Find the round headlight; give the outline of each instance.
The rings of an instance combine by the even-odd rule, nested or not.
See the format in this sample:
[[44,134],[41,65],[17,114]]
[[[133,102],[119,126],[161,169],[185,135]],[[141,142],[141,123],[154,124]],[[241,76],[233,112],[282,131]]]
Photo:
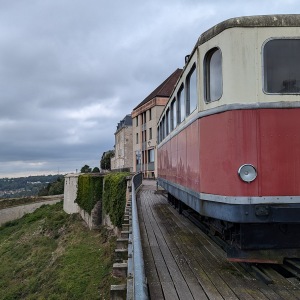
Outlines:
[[243,164],[238,170],[238,174],[242,181],[243,180],[245,182],[251,182],[256,179],[257,175],[257,172],[254,166],[250,164]]

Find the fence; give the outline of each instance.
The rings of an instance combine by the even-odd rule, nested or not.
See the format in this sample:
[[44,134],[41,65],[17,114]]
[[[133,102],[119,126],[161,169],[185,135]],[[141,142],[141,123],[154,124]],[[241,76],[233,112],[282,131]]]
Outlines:
[[139,227],[139,223],[137,210],[136,195],[136,190],[141,186],[142,182],[142,173],[138,173],[133,177],[132,182],[132,232],[133,233],[129,234],[130,247],[128,247],[128,268],[127,291],[127,300],[131,299],[140,300],[145,300],[149,299],[146,278],[144,268],[144,263],[142,250],[141,237]]

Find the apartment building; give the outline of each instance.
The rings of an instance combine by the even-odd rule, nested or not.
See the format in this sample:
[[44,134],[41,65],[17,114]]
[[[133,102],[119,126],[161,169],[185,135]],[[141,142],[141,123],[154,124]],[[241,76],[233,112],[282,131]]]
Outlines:
[[159,118],[180,75],[183,69],[177,69],[161,84],[152,92],[137,106],[133,110],[131,114],[132,119],[133,147],[133,172],[137,172],[142,171],[144,178],[156,178],[157,174],[157,123]]
[[117,170],[128,169],[132,172],[133,162],[133,147],[132,124],[132,119],[130,114],[128,114],[118,123],[117,128],[115,134],[115,156],[111,160],[111,170]]

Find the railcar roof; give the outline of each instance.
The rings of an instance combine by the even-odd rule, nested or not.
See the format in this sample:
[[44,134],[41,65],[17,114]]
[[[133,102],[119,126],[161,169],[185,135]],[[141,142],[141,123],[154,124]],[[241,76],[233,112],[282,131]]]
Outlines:
[[246,16],[228,19],[216,25],[205,32],[200,36],[196,45],[199,46],[209,40],[223,31],[230,28],[239,27],[300,27],[300,14],[284,14],[280,15],[270,15],[250,16]]

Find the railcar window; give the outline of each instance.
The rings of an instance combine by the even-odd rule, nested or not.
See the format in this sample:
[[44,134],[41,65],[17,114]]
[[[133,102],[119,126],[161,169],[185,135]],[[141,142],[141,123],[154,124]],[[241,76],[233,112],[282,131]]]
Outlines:
[[300,94],[300,39],[274,39],[267,42],[264,47],[263,57],[264,61],[264,91],[268,93],[285,94]]
[[176,111],[177,113],[176,108],[176,99],[174,99],[171,104],[171,130],[175,129],[177,125],[177,116]]
[[178,124],[182,122],[184,120],[185,116],[185,110],[184,87],[182,86],[179,91],[177,95],[177,122]]
[[162,122],[160,122],[159,128],[158,131],[159,129],[158,134],[158,139],[160,143],[162,140]]
[[188,115],[194,111],[196,109],[197,105],[197,86],[196,65],[194,65],[191,71],[187,77],[187,100],[186,115]]
[[218,101],[221,97],[223,92],[222,71],[222,54],[220,48],[214,48],[208,52],[205,57],[204,62],[204,66],[205,74],[204,78],[205,82],[205,96],[206,102]]
[[165,137],[165,118],[163,118],[162,123],[162,141]]
[[170,131],[170,115],[169,108],[166,112],[166,135],[168,135]]

